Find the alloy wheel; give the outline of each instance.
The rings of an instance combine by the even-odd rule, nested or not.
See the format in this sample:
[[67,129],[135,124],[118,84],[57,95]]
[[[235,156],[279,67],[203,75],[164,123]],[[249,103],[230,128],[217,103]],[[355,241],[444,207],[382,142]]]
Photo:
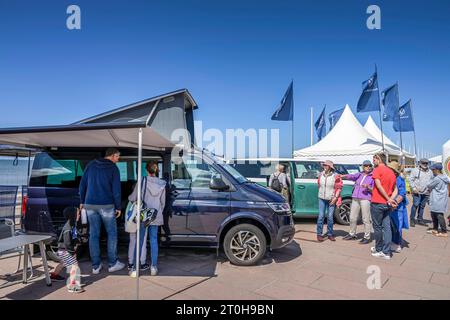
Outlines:
[[349,223],[350,221],[350,217],[349,219],[350,214],[350,210],[351,204],[349,203],[341,203],[343,204],[339,207],[339,211],[338,214],[341,220],[345,222],[345,223]]
[[241,261],[249,261],[254,259],[259,253],[261,249],[261,244],[259,238],[253,233],[249,231],[244,230],[236,233],[233,237],[230,245],[231,251],[234,257]]

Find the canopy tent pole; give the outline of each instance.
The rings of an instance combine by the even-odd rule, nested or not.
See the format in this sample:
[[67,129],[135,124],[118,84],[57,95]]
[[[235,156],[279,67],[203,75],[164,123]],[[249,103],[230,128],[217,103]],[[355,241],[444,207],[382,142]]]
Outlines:
[[27,176],[28,180],[30,177],[30,171],[31,167],[30,169],[31,161],[31,151],[28,151],[28,161]]
[[136,244],[136,251],[134,265],[136,269],[136,299],[139,300],[139,279],[140,257],[140,209],[142,205],[141,193],[142,193],[141,187],[142,173],[142,128],[138,128],[138,162],[137,185],[137,215],[136,219],[137,223]]

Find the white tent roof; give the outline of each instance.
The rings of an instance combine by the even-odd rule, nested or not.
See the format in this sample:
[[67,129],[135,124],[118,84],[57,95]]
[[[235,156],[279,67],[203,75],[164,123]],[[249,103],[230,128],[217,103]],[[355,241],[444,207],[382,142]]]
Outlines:
[[442,159],[443,159],[442,155],[438,155],[438,156],[433,157],[428,160],[435,163],[442,163]]
[[[382,136],[384,139],[384,143],[387,150],[389,154],[396,155],[400,155],[400,152],[401,148],[393,142],[385,135],[384,135],[376,124],[371,116],[369,116],[364,126],[364,127],[368,132],[370,134],[374,137],[376,138],[379,143],[382,143]],[[403,151],[404,157],[413,158],[415,157],[413,155],[408,153],[404,150]]]
[[385,135],[381,133],[381,131],[371,116],[369,114],[369,116],[364,126],[365,129],[374,137],[380,142],[382,142],[382,138],[383,136],[384,140],[385,145],[388,145],[397,149],[401,149]]
[[322,160],[326,158],[338,163],[360,163],[367,159],[371,160],[371,156],[378,152],[382,151],[382,146],[380,142],[370,134],[367,131],[360,123],[355,116],[347,104],[339,120],[330,132],[319,142],[311,146],[294,152],[294,158],[303,158],[313,160]]
[[[381,140],[381,133],[375,123],[371,124],[369,122],[369,127],[375,136],[363,127],[353,113],[347,104],[339,120],[333,128],[322,140],[311,146],[294,152],[294,157],[298,159],[307,160],[322,160],[329,159],[336,163],[345,164],[357,164],[361,163],[365,160],[371,160],[373,155],[383,150]],[[393,142],[386,137],[385,143],[385,148],[388,154],[397,156],[400,155],[400,148],[396,146]],[[413,157],[408,154],[408,158]],[[376,139],[378,135],[380,139]]]
[[134,124],[121,125],[113,124],[90,124],[59,126],[0,129],[0,143],[5,144],[23,147],[33,147],[37,148],[56,147],[125,147],[138,148],[138,130],[140,127],[143,131],[143,149],[154,150],[162,150],[173,147],[174,143],[164,138],[151,128],[146,126],[144,122]]

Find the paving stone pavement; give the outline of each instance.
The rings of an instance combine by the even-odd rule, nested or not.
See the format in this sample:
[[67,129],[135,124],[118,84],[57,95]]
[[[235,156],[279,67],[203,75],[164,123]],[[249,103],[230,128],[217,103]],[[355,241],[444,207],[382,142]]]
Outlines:
[[[295,241],[285,248],[269,252],[260,265],[249,267],[238,267],[230,264],[222,255],[217,258],[215,250],[187,249],[164,249],[160,251],[159,268],[160,272],[158,276],[150,276],[148,272],[144,272],[139,281],[140,289],[139,299],[256,299],[260,300],[285,299],[450,299],[450,239],[436,237],[426,233],[426,227],[420,226],[403,231],[407,246],[390,261],[374,258],[370,254],[370,245],[361,245],[356,241],[345,241],[341,238],[346,235],[348,227],[335,225],[337,241],[315,242],[315,219],[297,220]],[[110,275],[105,269],[98,275],[91,275],[89,261],[81,261],[82,279],[86,291],[79,294],[68,294],[64,283],[54,283],[52,287],[47,287],[43,279],[43,270],[39,256],[34,256],[33,261],[35,268],[35,278],[25,285],[21,283],[21,274],[9,277],[2,276],[0,280],[0,299],[78,299],[82,300],[103,299],[116,299],[120,300],[136,298],[136,279],[128,277],[126,269]],[[0,274],[3,275],[15,269],[17,262],[17,256],[2,256],[0,260]],[[374,269],[380,271],[379,289],[369,289],[367,283]],[[126,262],[126,251],[124,247],[120,251],[121,260]],[[428,207],[424,216],[430,221]],[[56,265],[53,261],[49,263],[52,268]],[[362,233],[362,225],[358,231]]]

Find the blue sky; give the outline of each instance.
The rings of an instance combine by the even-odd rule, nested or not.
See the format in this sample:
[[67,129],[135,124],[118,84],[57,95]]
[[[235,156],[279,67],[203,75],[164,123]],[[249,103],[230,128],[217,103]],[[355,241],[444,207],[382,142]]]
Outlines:
[[[418,146],[432,153],[440,153],[442,144],[450,138],[448,107],[450,99],[450,1],[413,1],[409,0],[381,1],[350,0],[346,1],[256,1],[252,0],[230,1],[94,1],[78,0],[12,1],[0,0],[0,127],[58,124],[66,124],[117,107],[180,88],[188,88],[200,106],[195,118],[203,121],[203,128],[281,128],[281,156],[288,156],[291,148],[289,123],[269,120],[290,81],[294,78],[295,120],[295,149],[309,145],[309,108],[313,106],[317,117],[325,103],[329,113],[348,104],[355,110],[362,83],[374,71],[374,63],[378,65],[380,88],[384,88],[399,81],[401,103],[412,98],[416,124]],[[80,5],[82,15],[81,30],[67,30],[66,25],[66,7],[71,4]],[[366,25],[366,9],[372,3],[381,7],[381,30],[367,30]],[[386,133],[394,142],[399,141],[390,124],[385,122]],[[412,146],[412,134],[405,133],[405,143]],[[363,122],[367,119],[368,113],[357,116]]]

